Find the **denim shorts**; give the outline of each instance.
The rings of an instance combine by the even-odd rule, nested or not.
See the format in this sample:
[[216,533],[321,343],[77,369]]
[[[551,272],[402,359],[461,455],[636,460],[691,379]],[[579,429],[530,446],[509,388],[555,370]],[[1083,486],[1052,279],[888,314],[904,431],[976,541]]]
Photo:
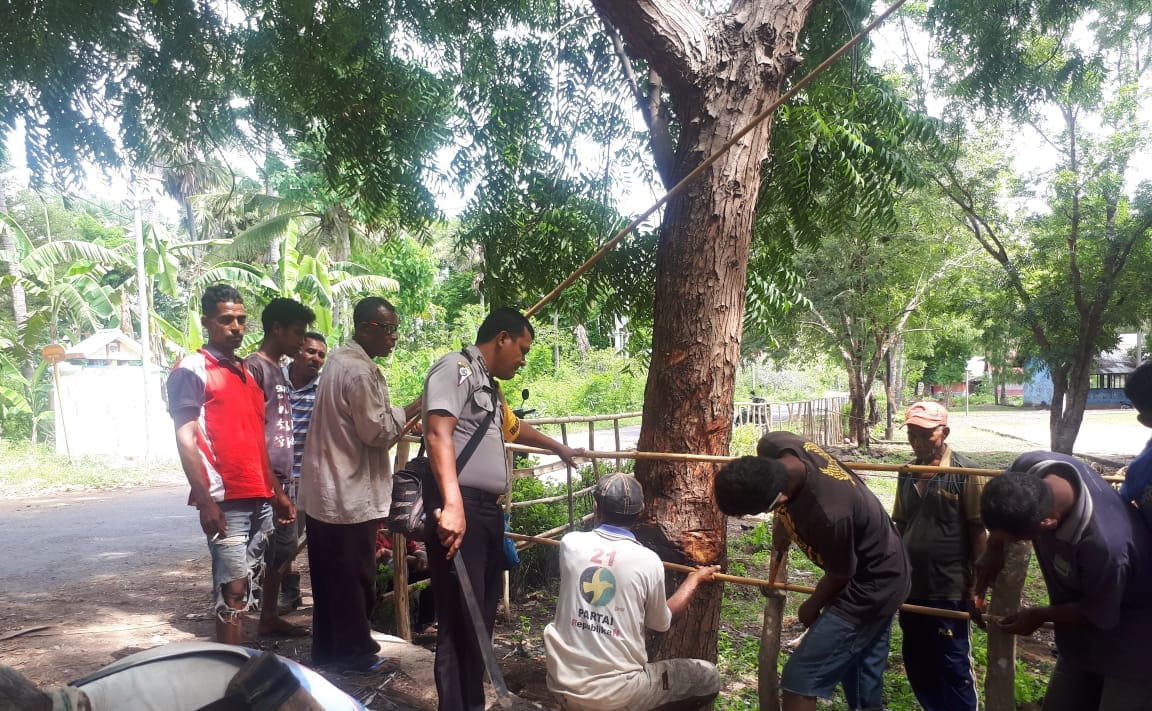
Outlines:
[[849,708],[867,710],[883,708],[883,673],[888,657],[892,616],[861,625],[850,622],[832,610],[825,609],[810,628],[797,649],[785,665],[780,686],[784,690],[800,696],[831,698],[838,683],[842,683]]
[[218,502],[227,524],[226,535],[219,538],[207,537],[212,561],[214,600],[214,609],[217,615],[228,614],[229,609],[225,602],[222,589],[224,585],[233,581],[244,579],[248,581],[244,610],[252,606],[254,598],[253,594],[260,576],[264,552],[273,531],[273,510],[266,499],[244,499],[239,500]]

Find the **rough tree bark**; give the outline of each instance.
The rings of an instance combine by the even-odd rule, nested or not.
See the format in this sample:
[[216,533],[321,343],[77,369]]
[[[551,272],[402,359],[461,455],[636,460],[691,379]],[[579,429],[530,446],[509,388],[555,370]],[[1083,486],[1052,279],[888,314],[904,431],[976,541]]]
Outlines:
[[[638,448],[646,451],[728,453],[736,370],[739,361],[747,265],[762,165],[767,153],[770,127],[767,121],[746,136],[681,195],[667,203],[657,251],[653,350]],[[680,129],[666,182],[685,176],[780,95],[785,80],[798,63],[795,45],[813,0],[734,0],[728,13],[705,18],[686,0],[592,0],[601,17],[619,32],[632,56],[644,59],[668,92]],[[666,558],[704,564],[723,560],[726,548],[725,521],[710,495],[715,465],[644,461],[635,470],[646,489],[646,520],[637,532]],[[656,657],[715,656],[722,586],[702,587],[686,612],[661,641]]]
[[[28,313],[25,289],[22,282],[22,275],[18,259],[15,239],[10,229],[0,229],[0,247],[6,255],[11,255],[11,259],[5,258],[7,273],[13,276],[11,289],[12,297],[12,306],[14,321],[18,330],[28,320]],[[0,180],[0,213],[7,214],[8,210],[3,180]]]

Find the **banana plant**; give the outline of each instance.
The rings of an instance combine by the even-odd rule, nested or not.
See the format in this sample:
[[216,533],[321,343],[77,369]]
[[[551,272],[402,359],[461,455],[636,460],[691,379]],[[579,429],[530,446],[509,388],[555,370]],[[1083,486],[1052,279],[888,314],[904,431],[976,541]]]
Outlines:
[[322,248],[314,255],[302,253],[298,248],[297,229],[290,223],[285,231],[276,268],[273,272],[265,265],[234,261],[220,262],[201,274],[194,283],[194,289],[200,290],[214,283],[225,282],[257,294],[264,299],[279,297],[296,298],[313,309],[316,314],[315,329],[334,338],[346,329],[336,327],[339,314],[346,313],[351,300],[362,295],[399,292],[399,284],[395,279],[369,273],[367,268],[352,262],[331,260],[326,248]]
[[19,280],[28,298],[28,320],[22,324],[17,339],[25,349],[32,350],[45,343],[60,340],[62,327],[74,339],[86,332],[106,327],[117,318],[120,295],[114,282],[131,267],[123,249],[111,249],[92,243],[75,240],[58,240],[35,246],[21,227],[10,215],[0,215],[13,240],[15,254],[4,254],[5,261],[19,264],[18,274],[8,274],[0,279],[0,285],[9,288],[14,280]]

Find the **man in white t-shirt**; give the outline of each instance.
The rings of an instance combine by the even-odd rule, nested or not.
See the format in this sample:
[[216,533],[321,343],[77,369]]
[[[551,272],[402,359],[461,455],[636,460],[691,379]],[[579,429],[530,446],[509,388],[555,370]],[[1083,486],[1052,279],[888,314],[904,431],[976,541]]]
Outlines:
[[640,711],[674,704],[691,709],[709,702],[720,691],[720,677],[714,664],[700,659],[677,659],[648,663],[645,645],[645,629],[661,632],[668,630],[674,617],[684,610],[701,582],[711,581],[719,566],[702,567],[691,573],[671,598],[666,600],[664,568],[657,554],[639,544],[631,531],[643,507],[643,491],[638,481],[630,475],[615,472],[600,479],[594,493],[597,528],[591,532],[570,532],[561,541],[560,558],[561,580],[556,618],[544,631],[549,690],[556,696],[562,707],[570,711],[626,709]]

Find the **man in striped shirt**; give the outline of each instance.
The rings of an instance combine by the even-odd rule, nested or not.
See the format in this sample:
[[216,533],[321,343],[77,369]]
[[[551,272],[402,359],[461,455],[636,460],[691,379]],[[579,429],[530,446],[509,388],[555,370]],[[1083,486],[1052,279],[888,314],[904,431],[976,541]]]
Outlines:
[[[293,424],[293,463],[290,477],[285,486],[288,495],[295,504],[305,442],[311,421],[321,371],[327,356],[327,346],[325,336],[317,332],[306,332],[297,356],[288,364],[283,366],[285,378],[288,382]],[[290,569],[284,576],[278,602],[278,614],[287,614],[301,605],[300,574]],[[297,538],[303,531],[303,516],[298,521]]]

